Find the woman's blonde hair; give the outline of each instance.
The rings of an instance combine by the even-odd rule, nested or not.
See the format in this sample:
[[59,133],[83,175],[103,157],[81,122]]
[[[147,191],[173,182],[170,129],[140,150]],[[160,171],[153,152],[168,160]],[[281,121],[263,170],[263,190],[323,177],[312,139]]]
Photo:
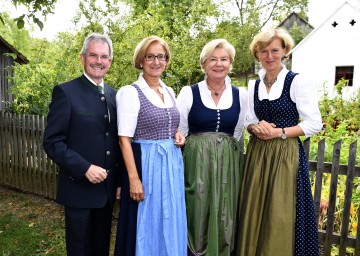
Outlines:
[[282,28],[273,28],[266,30],[262,31],[255,36],[252,41],[250,45],[250,49],[255,59],[258,60],[257,53],[268,46],[273,40],[277,38],[281,40],[283,49],[285,50],[285,54],[284,58],[285,58],[289,57],[287,56],[294,46],[294,40],[286,30]]
[[230,67],[230,71],[232,68],[232,64],[234,61],[235,56],[236,52],[234,47],[225,39],[216,39],[207,43],[203,48],[200,55],[200,65],[203,72],[205,72],[204,68],[203,70],[203,65],[208,58],[209,58],[216,48],[226,49],[224,50],[229,54],[231,66]]
[[171,56],[170,50],[168,44],[161,38],[157,36],[150,36],[141,40],[136,47],[134,53],[133,58],[134,66],[138,69],[142,70],[142,66],[141,64],[143,60],[150,45],[154,43],[158,43],[162,45],[165,51],[166,58],[167,64],[170,62]]

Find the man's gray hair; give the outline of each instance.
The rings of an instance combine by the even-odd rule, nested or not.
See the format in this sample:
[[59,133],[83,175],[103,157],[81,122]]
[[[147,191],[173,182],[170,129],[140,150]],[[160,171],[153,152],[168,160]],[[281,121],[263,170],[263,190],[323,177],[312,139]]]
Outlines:
[[100,41],[104,43],[108,44],[109,48],[109,55],[110,59],[113,59],[113,50],[112,41],[109,37],[109,36],[97,33],[92,33],[85,39],[81,52],[82,55],[86,55],[89,45],[90,42],[93,41]]

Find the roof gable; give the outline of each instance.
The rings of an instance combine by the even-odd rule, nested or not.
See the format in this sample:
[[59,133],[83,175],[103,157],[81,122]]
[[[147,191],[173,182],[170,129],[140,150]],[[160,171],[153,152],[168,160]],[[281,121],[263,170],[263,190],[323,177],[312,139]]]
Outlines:
[[13,53],[16,54],[16,58],[15,61],[21,64],[25,64],[29,63],[29,60],[17,50],[11,45],[2,37],[0,35],[0,44],[6,48],[9,52],[9,53]]
[[[328,26],[330,22],[332,26],[335,27],[338,25],[338,22],[336,21],[339,16],[338,14],[343,12],[347,12],[346,19],[347,20],[349,26],[360,26],[360,10],[347,2],[345,2],[337,8],[321,25],[313,30],[297,45],[294,48],[291,52],[292,53],[294,52],[298,49],[309,40],[320,30],[324,28],[324,26]],[[349,10],[356,14],[358,16],[354,17],[350,16]],[[351,24],[350,21],[351,23],[354,19],[355,23]]]
[[300,17],[297,13],[293,12],[283,20],[278,26],[278,27],[282,27],[288,30],[289,29],[293,27],[296,22],[297,26],[302,26],[309,27],[311,30],[314,29],[306,20]]

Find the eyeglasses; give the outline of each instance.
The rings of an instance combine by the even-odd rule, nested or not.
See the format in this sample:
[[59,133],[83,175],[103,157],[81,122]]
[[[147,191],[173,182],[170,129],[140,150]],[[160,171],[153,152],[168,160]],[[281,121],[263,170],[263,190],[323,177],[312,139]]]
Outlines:
[[168,57],[164,54],[155,55],[151,54],[148,54],[144,56],[145,60],[148,61],[154,61],[157,57],[158,61],[166,61],[166,57]]
[[93,53],[89,53],[88,56],[89,58],[94,60],[98,60],[100,59],[102,61],[110,60],[110,56],[108,55],[98,55]]
[[273,56],[277,56],[283,53],[279,50],[281,49],[272,49],[270,50],[262,50],[257,53],[261,54],[259,55],[263,57],[270,55],[271,54]]

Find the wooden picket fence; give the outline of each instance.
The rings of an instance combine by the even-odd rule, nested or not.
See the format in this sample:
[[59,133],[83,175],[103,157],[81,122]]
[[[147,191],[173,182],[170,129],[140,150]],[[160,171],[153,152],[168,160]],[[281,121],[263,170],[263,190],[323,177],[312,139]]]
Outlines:
[[[330,191],[328,201],[326,208],[326,229],[319,229],[319,240],[322,248],[322,255],[331,255],[331,250],[333,245],[337,245],[339,249],[338,256],[353,255],[360,256],[360,231],[359,214],[360,206],[357,210],[356,216],[357,224],[356,237],[349,236],[349,226],[351,214],[352,192],[354,188],[354,179],[360,176],[360,167],[355,165],[356,160],[357,140],[350,144],[349,150],[348,165],[340,165],[341,139],[334,144],[333,149],[332,163],[328,163],[324,162],[325,148],[325,138],[318,143],[317,161],[309,161],[309,170],[316,172],[314,197],[314,201],[317,223],[319,223],[319,217],[321,213],[321,194],[323,190],[323,177],[325,173],[331,174]],[[340,232],[334,232],[333,230],[335,219],[335,213],[337,197],[337,189],[339,182],[339,175],[345,175],[346,179],[344,199],[344,204],[342,210],[341,228]],[[309,153],[310,144],[310,140],[308,139],[304,141],[305,152]],[[355,248],[355,254],[348,254],[346,251],[347,248]]]
[[[350,145],[348,163],[349,164],[345,165],[340,164],[341,140],[337,141],[333,147],[333,152],[332,163],[324,162],[325,148],[325,140],[321,140],[318,144],[317,161],[309,161],[309,168],[311,172],[315,172],[315,180],[314,201],[316,216],[318,223],[320,216],[326,214],[325,218],[326,221],[324,230],[319,228],[319,238],[321,245],[321,254],[329,256],[334,245],[337,245],[339,249],[339,255],[353,255],[360,256],[360,237],[359,208],[356,214],[357,224],[357,228],[356,237],[349,236],[349,226],[351,215],[352,192],[354,188],[354,179],[360,177],[360,167],[355,165],[357,146],[357,140]],[[32,115],[18,115],[0,111],[0,185],[5,186],[46,197],[50,199],[55,199],[56,192],[58,168],[46,155],[42,147],[42,140],[45,124],[45,118],[40,116]],[[337,203],[337,189],[340,175],[346,175],[346,180],[345,199],[342,207],[341,232],[334,232],[335,214]],[[330,191],[325,214],[323,207],[320,207],[324,183],[324,179],[326,175],[331,175]],[[309,155],[310,143],[310,139],[304,141],[305,150]],[[350,254],[346,252],[347,248],[353,248],[354,252]]]
[[52,199],[56,197],[57,175],[57,167],[46,155],[42,146],[42,138],[45,125],[45,117],[34,115],[18,115],[0,111],[0,118],[0,184],[23,191],[43,196]]

